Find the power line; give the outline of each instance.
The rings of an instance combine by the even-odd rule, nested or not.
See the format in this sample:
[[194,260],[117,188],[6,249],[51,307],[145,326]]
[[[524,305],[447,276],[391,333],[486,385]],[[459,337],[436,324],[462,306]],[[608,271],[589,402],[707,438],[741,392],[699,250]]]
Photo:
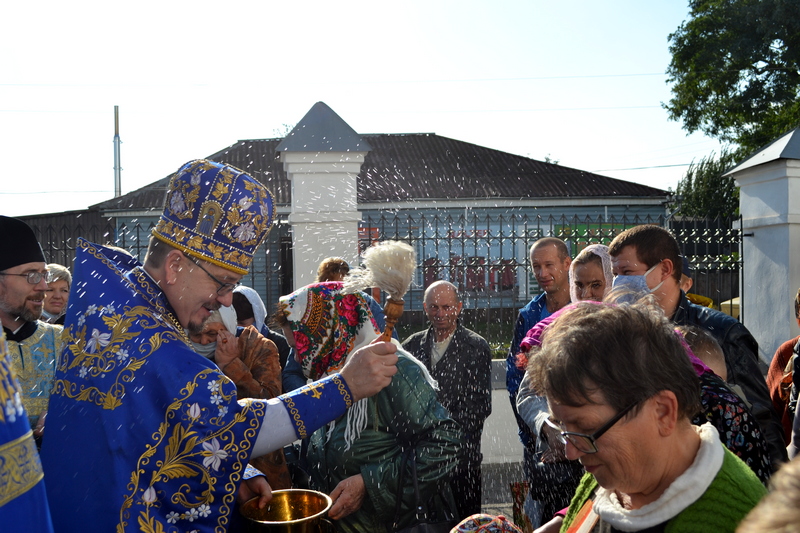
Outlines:
[[588,172],[604,172],[621,171],[638,170],[642,170],[660,168],[665,168],[687,166],[691,165],[690,164],[682,164],[662,165],[641,167],[627,168],[611,169],[593,170]]

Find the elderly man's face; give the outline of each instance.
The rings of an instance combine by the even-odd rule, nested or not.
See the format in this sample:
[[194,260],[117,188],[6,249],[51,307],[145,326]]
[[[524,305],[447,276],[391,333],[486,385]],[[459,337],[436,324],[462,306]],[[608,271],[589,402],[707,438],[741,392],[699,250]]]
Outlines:
[[15,275],[35,272],[46,273],[46,264],[42,262],[32,262],[10,268],[4,271],[7,275],[0,276],[0,310],[7,316],[7,320],[10,322],[18,317],[25,322],[35,321],[41,317],[45,295],[48,286],[44,277],[36,284],[29,284],[25,276]]
[[456,296],[451,286],[445,285],[441,285],[430,289],[423,304],[426,314],[434,329],[438,331],[448,333],[454,330],[457,324],[458,317],[462,308],[462,303],[457,301]]

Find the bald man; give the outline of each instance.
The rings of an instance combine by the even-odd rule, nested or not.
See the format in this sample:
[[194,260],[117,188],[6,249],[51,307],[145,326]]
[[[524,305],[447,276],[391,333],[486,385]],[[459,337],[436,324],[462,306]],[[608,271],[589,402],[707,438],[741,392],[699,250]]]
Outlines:
[[482,455],[480,449],[481,438],[484,422],[491,412],[491,353],[487,340],[461,325],[459,317],[463,306],[456,288],[452,283],[445,281],[435,281],[425,290],[423,306],[431,325],[428,329],[414,334],[403,342],[403,347],[425,364],[439,385],[438,397],[443,406],[449,410],[453,419],[459,423],[466,435],[461,462],[451,481],[452,490],[458,506],[459,520],[481,511],[481,467]]

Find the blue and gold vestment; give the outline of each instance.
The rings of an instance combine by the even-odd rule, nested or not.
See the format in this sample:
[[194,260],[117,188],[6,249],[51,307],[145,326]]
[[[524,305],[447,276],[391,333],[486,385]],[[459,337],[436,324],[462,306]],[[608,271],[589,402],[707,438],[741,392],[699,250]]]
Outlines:
[[28,414],[28,418],[31,429],[35,427],[42,412],[47,410],[48,401],[52,386],[56,356],[63,346],[60,338],[62,331],[62,326],[37,321],[31,324],[31,328],[36,328],[29,337],[19,341],[7,340],[9,354],[11,359],[12,368],[20,384],[22,392],[22,401]]
[[[268,406],[266,401],[237,402],[235,385],[209,360],[195,353],[161,290],[133,257],[80,239],[76,255],[71,304],[66,317],[64,334],[65,348],[58,360],[42,453],[43,464],[48,477],[48,495],[56,531],[85,531],[88,523],[94,531],[174,532],[181,531],[225,532],[228,527],[236,493],[267,409],[286,409],[296,436],[301,437],[342,414],[350,403],[349,391],[338,374],[310,389],[280,396],[281,403]],[[275,442],[273,450],[287,443]]]
[[6,346],[4,334],[0,328],[0,528],[4,531],[16,531],[34,533],[49,533],[53,531],[44,486],[42,467],[22,399],[22,390],[12,371],[11,361]]

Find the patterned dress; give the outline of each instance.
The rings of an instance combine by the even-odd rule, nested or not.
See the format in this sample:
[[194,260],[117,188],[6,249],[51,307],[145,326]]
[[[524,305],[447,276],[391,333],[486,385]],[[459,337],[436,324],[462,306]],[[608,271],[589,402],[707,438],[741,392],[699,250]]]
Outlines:
[[766,485],[771,475],[771,462],[764,436],[759,425],[740,397],[733,392],[721,378],[711,372],[700,373],[701,389],[701,412],[691,422],[697,426],[709,422],[716,427],[723,444],[749,466],[761,481]]

